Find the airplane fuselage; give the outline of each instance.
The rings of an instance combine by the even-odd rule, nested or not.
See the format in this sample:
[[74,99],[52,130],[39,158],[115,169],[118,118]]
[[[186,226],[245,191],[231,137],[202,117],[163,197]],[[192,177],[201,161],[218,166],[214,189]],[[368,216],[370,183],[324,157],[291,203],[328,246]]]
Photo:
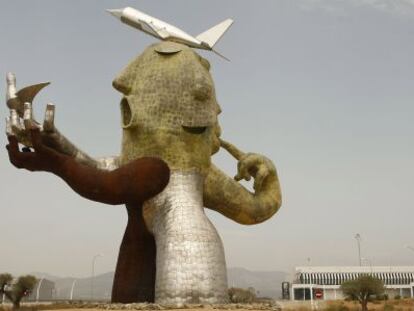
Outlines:
[[165,22],[153,17],[146,14],[140,11],[130,7],[126,7],[120,11],[118,16],[123,23],[127,24],[152,36],[162,40],[166,40],[184,44],[192,47],[200,49],[211,50],[209,46],[200,41],[178,28]]

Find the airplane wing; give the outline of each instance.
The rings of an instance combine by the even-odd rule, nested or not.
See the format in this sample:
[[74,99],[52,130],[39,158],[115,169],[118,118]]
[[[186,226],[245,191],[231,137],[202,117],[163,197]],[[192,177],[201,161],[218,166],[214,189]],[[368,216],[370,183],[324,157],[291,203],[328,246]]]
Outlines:
[[146,22],[141,20],[140,22],[143,29],[144,30],[154,35],[159,37],[164,40],[170,36],[170,34],[163,28],[158,27],[154,24],[150,22]]

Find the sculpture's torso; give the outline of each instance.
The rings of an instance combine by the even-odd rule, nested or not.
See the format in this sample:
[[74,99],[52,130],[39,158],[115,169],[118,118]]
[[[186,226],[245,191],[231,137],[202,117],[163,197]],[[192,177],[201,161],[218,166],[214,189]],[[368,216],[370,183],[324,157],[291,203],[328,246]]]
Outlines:
[[194,171],[172,171],[170,178],[170,182],[164,191],[152,199],[146,202],[144,206],[144,213],[148,227],[155,237],[157,250],[155,300],[161,303],[172,303],[176,304],[189,303],[221,303],[227,301],[227,276],[223,246],[220,238],[216,230],[204,213],[203,200],[203,185],[204,179],[201,174]]

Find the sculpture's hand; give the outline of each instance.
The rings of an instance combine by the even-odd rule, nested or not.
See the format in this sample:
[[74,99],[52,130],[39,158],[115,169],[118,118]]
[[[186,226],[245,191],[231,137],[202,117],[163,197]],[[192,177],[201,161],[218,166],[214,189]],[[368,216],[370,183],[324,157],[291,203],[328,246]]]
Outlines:
[[28,147],[24,147],[21,152],[19,149],[17,137],[12,134],[7,136],[9,143],[6,147],[8,151],[10,162],[16,167],[20,169],[26,169],[30,171],[41,171],[56,172],[57,168],[65,161],[66,156],[62,155],[50,148],[44,145],[41,138],[40,129],[35,126],[30,126],[28,122],[26,122],[26,128],[30,134],[30,139],[34,148],[34,152]]
[[46,108],[44,123],[41,125],[34,119],[32,110],[31,103],[37,93],[44,87],[50,83],[42,83],[24,88],[17,92],[16,89],[16,78],[14,74],[8,73],[6,78],[7,84],[7,89],[6,93],[7,105],[10,110],[10,115],[6,121],[8,134],[13,134],[18,142],[28,147],[32,147],[32,145],[30,129],[27,129],[23,121],[24,117],[39,128],[42,137],[46,137],[48,141],[55,141],[56,144],[58,139],[54,123],[54,118],[55,106],[52,104],[48,104]]
[[254,180],[254,187],[255,191],[261,191],[264,184],[268,176],[276,176],[277,174],[276,169],[271,160],[264,156],[259,154],[253,153],[245,153],[241,151],[236,147],[230,143],[220,139],[221,146],[225,149],[234,157],[238,160],[238,172],[234,178],[237,181],[244,179],[248,182],[253,176]]
[[27,128],[23,120],[24,119],[30,120],[38,129],[40,134],[44,139],[49,141],[53,145],[58,145],[58,136],[54,124],[54,118],[55,106],[52,104],[48,104],[46,108],[45,118],[42,126],[34,120],[33,117],[31,105],[30,103],[24,103],[24,118],[21,118],[18,113],[15,109],[10,109],[10,116],[6,118],[6,131],[8,135],[12,135],[16,138],[18,142],[28,147],[33,147],[33,144],[31,134],[31,130]]
[[16,88],[16,78],[14,74],[8,73],[6,78],[7,82],[7,90],[6,95],[7,105],[10,110],[10,115],[6,120],[7,127],[6,130],[8,136],[14,136],[17,142],[29,147],[33,147],[30,130],[25,125],[23,119],[30,120],[39,130],[42,141],[45,145],[61,154],[72,157],[78,161],[87,165],[105,170],[112,170],[118,167],[117,157],[107,157],[100,159],[94,159],[77,147],[58,131],[54,124],[55,108],[54,104],[48,104],[46,108],[45,116],[43,124],[36,122],[32,110],[32,102],[37,93],[50,83],[42,83],[26,87],[17,91]]
[[251,153],[247,153],[240,158],[238,164],[238,174],[233,178],[237,181],[244,179],[248,181],[253,177],[254,179],[254,186],[255,191],[260,191],[267,177],[276,175],[276,169],[271,160],[264,156],[259,154]]
[[[205,206],[221,213],[239,223],[246,224],[256,224],[267,220],[279,210],[282,200],[281,191],[276,169],[271,160],[262,155],[251,153],[244,153],[232,144],[220,139],[221,147],[228,151],[232,156],[238,160],[238,174],[232,179],[219,169],[212,164],[206,177],[204,184],[204,202]],[[254,194],[238,182],[243,179],[250,180],[252,176],[254,179]]]

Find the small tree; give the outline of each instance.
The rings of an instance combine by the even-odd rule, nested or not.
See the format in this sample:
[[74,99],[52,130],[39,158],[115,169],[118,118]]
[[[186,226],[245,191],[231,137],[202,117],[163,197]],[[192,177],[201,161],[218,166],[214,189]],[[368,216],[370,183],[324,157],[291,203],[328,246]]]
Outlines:
[[378,296],[383,294],[385,289],[383,283],[380,279],[367,275],[363,275],[365,276],[361,276],[355,280],[349,281],[344,282],[341,286],[341,288],[346,297],[353,300],[357,300],[361,305],[362,311],[368,311],[367,305],[370,300],[372,296]]
[[10,286],[11,282],[12,282],[13,278],[11,274],[6,273],[4,274],[0,274],[0,295],[4,295],[3,294],[10,300],[11,300],[9,296],[9,292],[7,291],[7,287]]
[[0,274],[0,294],[4,294],[13,304],[13,309],[19,309],[22,298],[30,294],[37,282],[37,280],[34,276],[28,275],[19,277],[15,283],[12,283],[13,277],[9,274]]
[[233,303],[251,303],[255,301],[256,300],[255,289],[251,287],[250,286],[248,290],[245,289],[232,287],[228,289],[228,293],[230,302]]

